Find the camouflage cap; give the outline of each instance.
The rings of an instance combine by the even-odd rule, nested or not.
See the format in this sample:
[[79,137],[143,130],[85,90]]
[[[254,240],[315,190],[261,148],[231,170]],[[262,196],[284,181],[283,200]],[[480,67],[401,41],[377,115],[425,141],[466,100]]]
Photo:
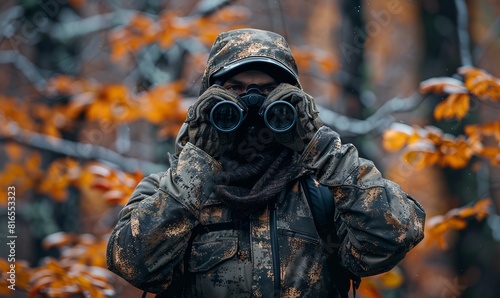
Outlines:
[[286,82],[291,83],[300,87],[297,66],[294,58],[287,42],[282,36],[276,33],[268,31],[256,29],[237,29],[219,34],[211,49],[206,68],[204,73],[200,90],[200,94],[204,92],[209,86],[215,83],[215,79],[219,78],[223,79],[245,70],[252,69],[256,69],[264,71],[274,78],[281,82]]

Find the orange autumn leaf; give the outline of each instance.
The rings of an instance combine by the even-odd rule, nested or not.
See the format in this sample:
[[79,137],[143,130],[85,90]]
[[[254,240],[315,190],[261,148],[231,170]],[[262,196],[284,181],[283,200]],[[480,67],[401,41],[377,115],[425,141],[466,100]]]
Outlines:
[[60,252],[60,256],[59,261],[61,265],[83,264],[93,266],[106,267],[105,255],[107,243],[107,239],[102,238],[98,238],[90,234],[78,234],[63,232],[57,232],[44,238],[42,242],[44,249],[57,248]]
[[403,154],[403,160],[410,164],[416,169],[421,169],[428,166],[431,166],[437,163],[439,159],[439,155],[436,151],[436,147],[432,143],[427,140],[422,140],[408,145]]
[[115,36],[110,38],[110,42],[112,45],[110,57],[111,57],[111,61],[115,62],[118,61],[124,57],[128,52],[128,48],[126,44],[122,42],[119,42],[113,39],[118,39],[120,38],[115,35]]
[[397,151],[403,148],[407,143],[409,137],[406,133],[393,130],[386,130],[383,134],[383,143],[382,143],[385,149],[389,151]]
[[136,13],[131,19],[128,24],[112,32],[109,39],[112,47],[111,59],[116,62],[125,56],[128,52],[136,52],[145,47],[155,42],[158,31],[158,25],[148,16],[141,13]]
[[484,199],[477,202],[472,206],[463,207],[459,209],[456,209],[456,214],[455,216],[463,218],[475,217],[477,221],[481,221],[489,215],[489,208],[491,205],[491,200],[487,199]]
[[[42,127],[41,133],[45,135],[50,136],[57,138],[61,138],[61,134],[58,128],[52,124],[50,123],[45,123]],[[53,141],[55,141],[54,139]]]
[[479,154],[479,155],[488,159],[493,165],[500,166],[500,148],[498,147],[484,147]]
[[192,33],[192,24],[189,20],[181,18],[177,16],[171,11],[167,11],[161,15],[158,22],[159,26],[159,31],[157,37],[157,42],[161,48],[167,48],[173,45],[176,40],[184,38],[188,38]]
[[136,52],[147,46],[156,43],[162,48],[167,48],[172,46],[177,40],[195,37],[203,44],[211,45],[220,32],[235,28],[227,23],[240,22],[248,16],[247,10],[243,8],[226,7],[209,16],[203,16],[192,18],[185,18],[179,17],[170,11],[168,11],[160,16],[157,22],[145,14],[136,14],[127,25],[114,31],[110,36],[110,40],[112,47],[112,52],[111,56],[113,61],[117,61],[126,55],[127,53]]
[[250,18],[251,14],[250,10],[247,8],[243,6],[239,6],[231,5],[233,6],[228,6],[221,9],[217,10],[213,17],[216,21],[222,23],[245,22]]
[[362,293],[362,297],[383,297],[382,293],[386,290],[391,290],[396,289],[402,286],[404,279],[403,274],[400,268],[397,266],[386,272],[379,274],[366,277],[363,278],[359,288],[359,293]]
[[[20,191],[29,187],[32,183],[26,178],[28,174],[23,165],[12,163],[7,163],[4,167],[2,172],[0,172],[0,183],[5,189],[9,186],[13,186],[19,189]],[[0,197],[5,200],[0,203],[7,205],[7,197],[5,196]]]
[[442,130],[437,127],[431,125],[427,125],[429,126],[424,127],[425,135],[424,137],[431,141],[432,143],[436,145],[440,145],[442,141],[444,134]]
[[448,166],[454,169],[459,169],[465,167],[468,163],[473,154],[473,152],[468,143],[462,138],[458,137],[459,138],[444,138],[439,148],[441,154],[440,165],[443,166]]
[[158,124],[168,119],[173,120],[177,119],[180,122],[184,122],[186,110],[182,105],[182,97],[180,93],[179,83],[175,83],[173,84],[168,84],[159,86],[145,92],[139,97],[139,101],[142,103],[140,107],[141,113],[145,119],[154,124]]
[[291,49],[294,56],[299,69],[308,69],[311,67],[312,63],[314,60],[313,56],[312,51],[308,51],[308,50],[296,47],[292,47]]
[[41,155],[37,153],[39,152],[34,152],[28,156],[25,162],[25,164],[27,171],[31,173],[35,173],[40,172],[41,162]]
[[383,288],[388,289],[394,289],[398,288],[403,284],[404,280],[403,274],[397,265],[396,267],[395,267],[389,271],[376,276],[380,281]]
[[365,278],[361,283],[357,292],[363,297],[366,298],[383,298],[382,293],[380,288],[378,284],[371,278]]
[[64,158],[52,162],[46,172],[46,174],[38,187],[38,191],[42,193],[47,194],[57,201],[62,201],[66,200],[68,195],[67,188],[75,182],[78,178],[80,174],[80,168],[78,162],[72,159],[68,158]]
[[[22,197],[24,193],[31,191],[42,176],[42,172],[40,168],[41,164],[41,156],[39,152],[35,151],[33,152],[25,151],[18,160],[9,161],[5,163],[1,172],[0,173],[0,187],[7,189],[7,187],[12,186],[16,187],[16,194],[18,197]],[[7,196],[0,196],[0,205],[7,205]]]
[[75,243],[77,239],[77,235],[76,235],[72,233],[61,232],[57,232],[49,235],[43,239],[42,243],[42,247],[46,250],[53,248],[61,248]]
[[88,172],[93,178],[90,185],[93,188],[103,191],[103,196],[102,198],[111,204],[125,205],[130,197],[135,188],[144,176],[141,172],[127,173],[114,169],[108,168],[101,165],[92,165],[84,169],[84,172]]
[[118,205],[125,205],[129,198],[128,194],[125,193],[121,190],[116,190],[110,190],[105,193],[103,197],[103,199],[107,201],[108,203]]
[[143,14],[136,13],[132,18],[128,26],[129,30],[134,33],[134,35],[143,37],[145,40],[145,42],[151,42],[155,35],[156,34],[155,23],[151,18]]
[[480,126],[482,134],[486,136],[493,136],[496,140],[500,142],[500,120],[498,120],[496,121],[484,124]]
[[438,93],[459,94],[467,94],[468,92],[467,88],[465,87],[463,82],[459,80],[453,78],[445,77],[440,77],[438,78],[432,78],[421,82],[419,88],[421,93],[435,93],[440,94]]
[[17,143],[12,142],[8,142],[4,147],[7,155],[10,160],[19,161],[23,153],[23,151],[22,146]]
[[468,124],[465,128],[465,133],[469,136],[477,135],[478,136],[490,136],[494,137],[496,141],[500,141],[500,120],[495,121],[483,124],[469,125]]
[[91,186],[93,188],[105,191],[108,191],[112,189],[113,185],[111,181],[107,178],[94,178],[92,183]]
[[36,131],[38,125],[31,116],[31,111],[30,109],[31,105],[22,100],[17,99],[0,95],[0,134],[5,136],[9,136],[19,128],[30,131]]
[[112,278],[110,273],[103,282],[102,277],[101,269],[96,269],[95,267],[82,264],[64,264],[54,259],[49,258],[37,268],[34,269],[30,279],[29,297],[72,297],[79,296],[103,298],[107,295],[114,294],[114,290],[111,284]]
[[87,94],[75,97],[75,102],[69,105],[74,109],[73,113],[83,111],[83,107],[85,107],[85,115],[88,120],[108,120],[113,123],[118,122],[131,122],[140,118],[140,112],[139,103],[135,101],[134,97],[130,91],[126,86],[117,84],[112,84],[110,85],[104,85],[97,89],[91,94]]
[[[471,126],[467,127],[466,131],[470,135],[454,137],[448,134],[444,134],[439,128],[432,126],[426,126],[425,128],[413,127],[406,125],[397,123],[392,125],[389,129],[384,132],[382,144],[387,151],[396,151],[404,148],[402,156],[403,160],[418,170],[428,166],[436,165],[458,169],[467,166],[473,155],[480,155],[483,151],[483,146],[480,135],[482,128],[477,126]],[[486,150],[484,154],[490,154],[489,157],[496,156],[492,150]]]
[[491,204],[491,199],[483,199],[478,201],[473,206],[466,206],[450,210],[444,215],[435,216],[427,220],[425,228],[425,234],[426,236],[425,243],[429,244],[437,241],[439,247],[442,249],[446,249],[447,245],[444,236],[448,231],[464,229],[467,225],[467,219],[474,218],[479,221],[483,220],[489,213],[489,208]]
[[434,110],[434,118],[437,120],[456,118],[459,120],[463,118],[468,112],[470,107],[470,99],[468,94],[450,94],[447,98],[436,106]]
[[79,85],[75,83],[76,81],[75,79],[69,76],[63,75],[53,76],[48,82],[46,88],[49,93],[56,93],[66,95],[74,94],[82,91],[79,87]]
[[465,75],[465,85],[470,92],[479,98],[483,99],[487,99],[493,101],[500,101],[500,80],[494,77],[485,71],[484,70],[472,67],[462,67],[458,70],[460,74]]
[[314,58],[318,66],[320,71],[325,75],[330,75],[332,74],[339,69],[339,63],[337,57],[332,54],[322,50],[316,50],[313,52]]
[[200,28],[195,33],[201,43],[207,45],[212,45],[220,32],[228,28],[223,28],[213,21],[213,19],[209,17],[200,17],[195,24],[193,24],[196,28]]
[[84,264],[94,266],[102,267],[106,268],[106,258],[105,253],[106,251],[107,241],[97,240],[92,243],[79,243],[72,247],[68,247],[63,249],[61,253],[60,260],[62,264]]
[[398,123],[394,123],[389,129],[384,131],[383,135],[382,144],[385,149],[389,151],[397,151],[401,149],[408,144],[410,137],[414,132],[413,128],[407,125],[402,124]]
[[25,291],[29,289],[29,281],[31,274],[31,269],[26,261],[22,260],[17,260],[13,263],[4,258],[0,257],[0,295],[5,295],[9,297],[14,292],[7,287],[11,285],[9,280],[11,277],[9,273],[8,273],[11,269],[11,265],[15,266],[15,290]]
[[65,75],[56,75],[49,80],[45,89],[50,94],[70,95],[74,95],[92,91],[96,90],[100,85],[96,82],[91,80],[73,77]]
[[474,125],[469,125],[465,126],[464,130],[466,135],[470,137],[471,136],[478,136],[482,135],[483,131],[483,130],[480,124],[472,124]]
[[467,225],[466,221],[462,219],[458,218],[447,218],[444,216],[436,216],[430,219],[426,225],[426,230],[425,234],[427,238],[426,241],[429,242],[437,242],[439,248],[443,250],[448,248],[445,237],[445,233],[451,230],[459,230],[464,229]]

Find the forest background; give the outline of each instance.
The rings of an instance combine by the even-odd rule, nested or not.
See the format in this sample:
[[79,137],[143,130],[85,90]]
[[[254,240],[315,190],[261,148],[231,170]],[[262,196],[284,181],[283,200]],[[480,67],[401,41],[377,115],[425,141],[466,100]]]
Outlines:
[[297,59],[302,84],[306,92],[314,96],[324,122],[340,133],[344,142],[353,142],[360,150],[361,156],[372,159],[386,177],[397,182],[427,210],[426,237],[396,268],[385,274],[363,279],[357,295],[361,297],[497,297],[500,290],[500,116],[500,37],[500,2],[493,0],[336,0],[283,1],[261,0],[184,0],[108,1],[86,0],[5,0],[0,5],[0,297],[138,297],[141,293],[105,269],[106,238],[117,219],[117,214],[141,177],[168,168],[167,152],[173,153],[173,139],[185,118],[187,108],[196,98],[209,49],[218,33],[234,28],[251,27],[275,31],[286,37]]

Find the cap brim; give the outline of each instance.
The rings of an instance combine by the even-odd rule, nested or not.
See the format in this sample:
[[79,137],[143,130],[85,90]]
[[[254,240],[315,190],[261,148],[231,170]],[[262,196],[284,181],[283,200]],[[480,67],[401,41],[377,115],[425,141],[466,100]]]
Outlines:
[[259,65],[263,65],[272,67],[273,69],[281,72],[289,78],[285,81],[289,81],[291,78],[294,82],[298,82],[298,77],[296,73],[291,70],[283,64],[278,61],[271,58],[265,57],[256,57],[255,56],[241,59],[223,67],[212,75],[211,78],[212,83],[218,79],[226,79],[231,76],[236,74],[239,72],[251,69],[255,65],[255,70],[260,70]]

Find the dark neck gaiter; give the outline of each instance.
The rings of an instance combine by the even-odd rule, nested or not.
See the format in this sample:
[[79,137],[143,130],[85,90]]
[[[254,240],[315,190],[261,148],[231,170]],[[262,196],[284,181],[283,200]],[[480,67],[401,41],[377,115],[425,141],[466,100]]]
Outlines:
[[262,208],[270,202],[290,181],[296,177],[300,169],[296,162],[297,156],[290,150],[276,143],[266,146],[265,148],[248,146],[248,147],[241,146],[242,142],[236,142],[236,144],[240,144],[227,153],[222,155],[220,161],[223,169],[216,180],[215,193],[217,197],[239,214],[247,214]]

